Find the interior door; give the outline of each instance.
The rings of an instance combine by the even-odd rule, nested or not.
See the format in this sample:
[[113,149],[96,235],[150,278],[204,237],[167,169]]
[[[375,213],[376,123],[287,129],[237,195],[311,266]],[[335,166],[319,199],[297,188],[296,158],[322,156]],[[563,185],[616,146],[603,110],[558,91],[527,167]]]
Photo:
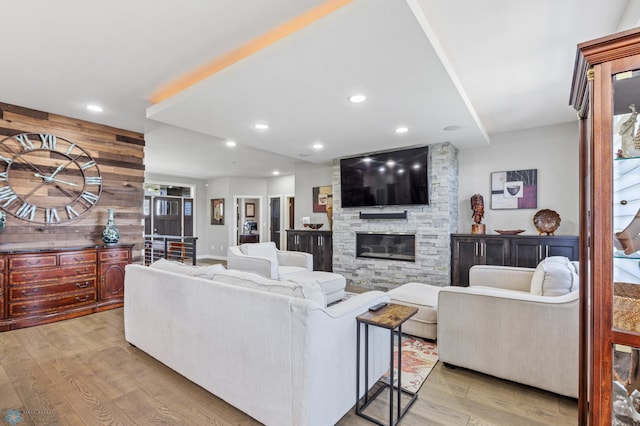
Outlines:
[[270,240],[274,242],[277,248],[280,249],[281,241],[281,226],[280,201],[280,197],[271,197],[270,200]]
[[154,202],[153,216],[154,230],[154,234],[162,235],[181,236],[182,234],[182,201],[180,198],[162,197],[155,197]]

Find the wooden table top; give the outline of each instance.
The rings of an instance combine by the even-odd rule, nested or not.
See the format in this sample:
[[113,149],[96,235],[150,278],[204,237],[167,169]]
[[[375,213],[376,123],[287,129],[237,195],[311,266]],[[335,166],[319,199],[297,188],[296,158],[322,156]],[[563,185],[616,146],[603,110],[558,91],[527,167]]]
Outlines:
[[411,317],[418,312],[418,308],[397,304],[391,303],[375,312],[368,311],[356,317],[357,321],[389,329],[395,329]]

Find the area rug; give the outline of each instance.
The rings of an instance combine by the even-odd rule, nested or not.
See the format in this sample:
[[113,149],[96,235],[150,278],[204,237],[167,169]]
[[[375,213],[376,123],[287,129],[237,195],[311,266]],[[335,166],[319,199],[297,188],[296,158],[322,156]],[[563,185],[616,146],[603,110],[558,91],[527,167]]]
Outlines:
[[[438,361],[437,343],[415,337],[402,334],[402,380],[401,387],[405,390],[414,393],[418,392],[424,382]],[[397,368],[394,368],[394,385],[397,385]],[[388,384],[389,380],[389,371],[382,377]],[[397,346],[394,352],[394,366],[397,362]]]

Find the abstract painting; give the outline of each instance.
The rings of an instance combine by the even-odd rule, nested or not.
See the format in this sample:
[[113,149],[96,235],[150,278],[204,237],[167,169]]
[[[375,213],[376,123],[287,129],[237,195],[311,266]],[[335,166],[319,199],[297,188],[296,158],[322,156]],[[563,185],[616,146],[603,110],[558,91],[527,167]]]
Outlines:
[[520,170],[497,172],[491,173],[491,209],[533,209],[537,208],[537,169],[529,169],[525,170]]

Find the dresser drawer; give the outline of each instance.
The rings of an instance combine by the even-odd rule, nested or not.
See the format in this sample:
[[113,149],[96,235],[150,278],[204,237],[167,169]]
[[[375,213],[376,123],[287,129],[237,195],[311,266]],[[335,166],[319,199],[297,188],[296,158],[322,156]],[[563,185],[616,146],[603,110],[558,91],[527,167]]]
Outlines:
[[27,284],[31,284],[39,282],[45,282],[53,280],[58,280],[66,278],[72,278],[87,275],[92,275],[94,279],[96,272],[96,264],[84,264],[85,265],[59,267],[54,269],[34,269],[18,271],[11,271],[9,274],[9,285],[11,286]]
[[57,256],[54,254],[36,254],[32,255],[14,255],[10,256],[9,261],[9,269],[29,268],[38,267],[36,268],[55,266],[57,265]]
[[6,264],[6,257],[2,256],[0,258],[0,271],[4,271]]
[[88,292],[59,297],[44,298],[21,302],[9,303],[9,316],[16,317],[57,311],[61,309],[67,309],[79,306],[95,303],[96,297],[96,291]]
[[101,262],[118,261],[129,261],[129,250],[125,248],[121,249],[115,249],[99,250],[99,259]]
[[22,300],[24,301],[36,298],[48,297],[56,295],[67,295],[76,292],[82,292],[95,291],[96,285],[95,279],[92,277],[86,279],[63,283],[11,287],[9,290],[9,301],[10,303]]
[[77,252],[69,253],[60,255],[60,265],[63,266],[75,265],[83,263],[95,263],[97,259],[97,255],[95,251],[79,251]]

